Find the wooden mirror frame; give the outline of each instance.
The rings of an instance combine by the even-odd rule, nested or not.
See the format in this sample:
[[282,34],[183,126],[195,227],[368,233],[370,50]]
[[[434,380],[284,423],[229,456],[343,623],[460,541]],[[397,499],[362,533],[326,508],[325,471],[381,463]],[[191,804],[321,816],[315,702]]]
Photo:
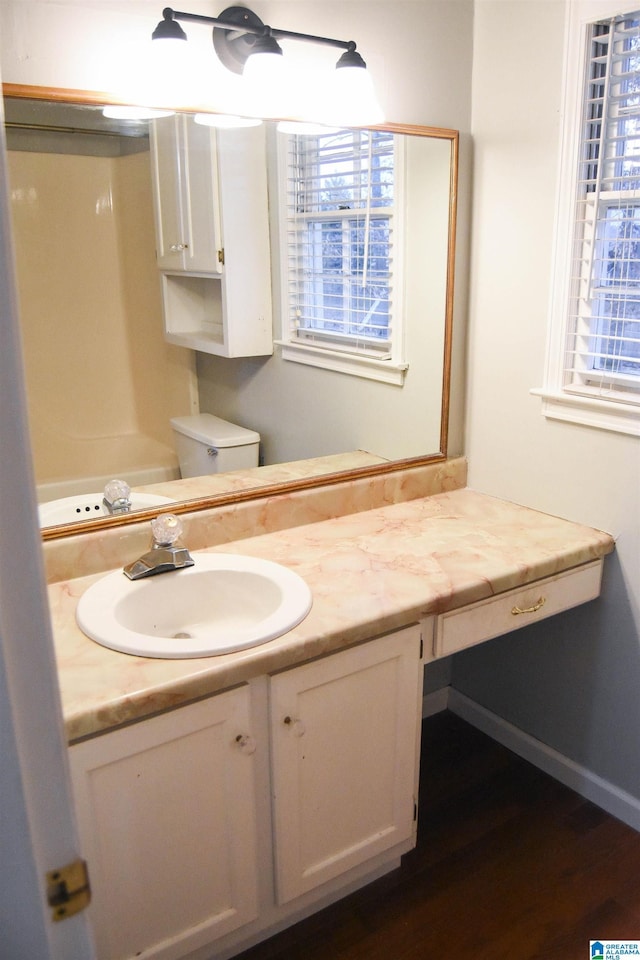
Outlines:
[[[452,352],[453,304],[456,240],[459,134],[457,130],[405,124],[386,123],[370,128],[390,131],[394,133],[428,137],[449,141],[451,150],[449,202],[447,269],[445,296],[444,339],[440,434],[440,450],[435,453],[296,480],[262,485],[248,490],[225,493],[188,500],[176,501],[171,507],[172,512],[178,514],[203,510],[218,506],[233,505],[267,497],[334,485],[342,482],[381,476],[442,461],[447,458]],[[3,85],[3,96],[8,97],[95,106],[121,102],[108,93],[7,83]],[[157,515],[158,507],[116,517],[109,517],[48,527],[42,530],[42,540],[46,541],[148,521]]]

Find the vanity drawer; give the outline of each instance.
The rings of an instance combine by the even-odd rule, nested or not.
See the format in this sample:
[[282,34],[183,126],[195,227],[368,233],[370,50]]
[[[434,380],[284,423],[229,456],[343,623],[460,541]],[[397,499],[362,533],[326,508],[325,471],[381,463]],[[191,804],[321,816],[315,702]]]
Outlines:
[[434,642],[434,653],[436,657],[445,656],[537,621],[596,598],[600,592],[602,560],[598,560],[580,567],[501,594],[496,596],[438,616]]

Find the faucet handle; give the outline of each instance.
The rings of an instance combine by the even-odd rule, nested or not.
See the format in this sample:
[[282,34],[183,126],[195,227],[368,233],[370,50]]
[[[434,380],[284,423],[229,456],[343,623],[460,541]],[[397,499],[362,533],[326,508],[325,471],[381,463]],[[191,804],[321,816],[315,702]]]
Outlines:
[[126,481],[118,479],[113,479],[105,485],[103,493],[103,504],[110,514],[116,515],[131,512],[130,486]]
[[180,570],[195,564],[186,547],[177,544],[182,532],[182,521],[173,514],[163,514],[151,521],[151,525],[154,541],[151,549],[136,561],[124,567],[123,573],[131,580],[136,580],[169,571]]
[[113,479],[105,485],[104,494],[109,500],[113,501],[121,499],[128,499],[130,492],[130,486],[126,481],[118,479]]
[[154,540],[154,545],[163,546],[170,546],[180,539],[183,529],[182,521],[175,514],[162,514],[151,521],[152,532]]

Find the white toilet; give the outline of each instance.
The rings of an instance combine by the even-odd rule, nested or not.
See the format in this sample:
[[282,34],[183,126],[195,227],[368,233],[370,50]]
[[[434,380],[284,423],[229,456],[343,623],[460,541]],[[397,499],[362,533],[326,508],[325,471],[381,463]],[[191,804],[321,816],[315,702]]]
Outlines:
[[207,413],[171,418],[171,424],[174,434],[174,440],[182,478],[194,477],[243,469],[258,466],[260,436],[257,432],[239,426]]

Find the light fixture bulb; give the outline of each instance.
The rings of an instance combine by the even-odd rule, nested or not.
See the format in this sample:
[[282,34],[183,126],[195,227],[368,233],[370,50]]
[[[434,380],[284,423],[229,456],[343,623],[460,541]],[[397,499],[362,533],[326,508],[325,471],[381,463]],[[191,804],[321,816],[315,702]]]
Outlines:
[[320,122],[289,120],[281,120],[277,126],[277,132],[286,134],[316,136],[337,132],[338,128],[327,125]]
[[156,38],[151,41],[138,62],[132,86],[136,94],[126,98],[138,102],[170,108],[185,108],[197,104],[201,89],[200,77],[202,72],[201,63],[196,53],[185,40],[172,38]]
[[144,106],[124,105],[108,105],[103,108],[102,113],[106,118],[122,120],[129,120],[133,121],[155,119],[172,115],[174,111],[157,109]]
[[165,107],[186,108],[199,104],[204,77],[208,70],[209,59],[204,59],[202,45],[188,43],[186,34],[174,16],[173,10],[165,8],[162,20],[153,32],[151,41],[137,63],[137,82],[141,91],[147,91],[147,96],[136,96],[136,102],[148,103]]
[[257,126],[263,122],[260,118],[238,116],[234,115],[210,113],[196,113],[194,116],[194,122],[198,124],[217,128],[218,129],[236,129]]
[[272,87],[283,83],[286,70],[283,56],[281,52],[259,51],[254,52],[248,57],[243,70],[243,76],[247,84],[256,85],[266,84]]
[[243,68],[243,76],[245,102],[250,105],[248,110],[252,115],[265,118],[277,118],[289,115],[287,108],[291,94],[288,70],[281,48],[273,37],[268,34],[257,38]]
[[265,79],[268,83],[275,79],[279,79],[283,71],[284,65],[282,54],[265,52],[263,53],[253,53],[247,60],[243,71],[243,75],[246,79],[253,80],[260,80]]
[[371,76],[362,57],[355,49],[346,51],[339,59],[327,92],[328,96],[328,120],[340,126],[369,126],[382,123],[384,119],[382,108],[376,96]]

